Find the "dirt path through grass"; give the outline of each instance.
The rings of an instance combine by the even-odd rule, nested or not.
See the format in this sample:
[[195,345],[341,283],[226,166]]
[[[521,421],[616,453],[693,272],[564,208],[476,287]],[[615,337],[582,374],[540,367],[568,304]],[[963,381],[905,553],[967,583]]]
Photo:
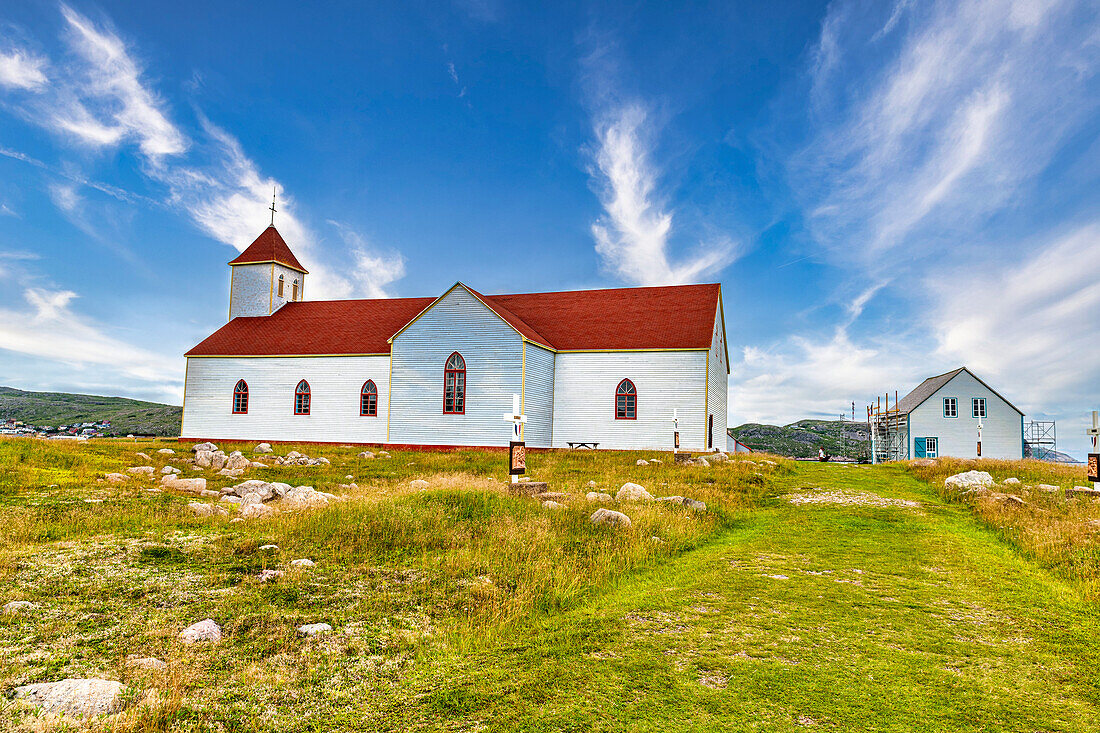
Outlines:
[[831,502],[794,504],[780,495],[764,509],[738,515],[737,526],[703,548],[628,581],[582,609],[551,619],[541,628],[518,631],[486,650],[465,652],[432,681],[428,713],[493,730],[564,731],[597,730],[709,730],[1100,731],[1096,611],[1084,603],[1079,592],[1002,543],[961,508],[941,505],[929,487],[892,468],[869,469],[803,464],[784,481],[783,492],[811,495],[822,486],[833,494],[917,501],[918,507]]

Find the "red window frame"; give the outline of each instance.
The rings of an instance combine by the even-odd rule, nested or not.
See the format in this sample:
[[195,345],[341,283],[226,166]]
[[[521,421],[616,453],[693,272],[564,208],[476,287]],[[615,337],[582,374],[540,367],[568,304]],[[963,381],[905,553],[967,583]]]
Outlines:
[[[614,401],[615,420],[637,420],[637,391],[633,382],[629,379],[623,379],[618,385],[616,389]],[[622,398],[623,409],[620,412],[620,398]]]
[[[466,367],[465,360],[459,352],[455,351],[448,358],[445,364],[443,414],[456,414],[461,415],[465,414],[466,374]],[[451,366],[456,356],[459,361]]]
[[295,390],[294,415],[310,415],[311,391],[310,387],[307,381],[303,379],[298,384]]
[[360,415],[363,416],[377,417],[378,395],[378,390],[373,380],[368,379],[363,385],[361,389]]
[[249,390],[246,381],[242,379],[236,383],[233,394],[232,410],[232,414],[247,414],[248,410]]

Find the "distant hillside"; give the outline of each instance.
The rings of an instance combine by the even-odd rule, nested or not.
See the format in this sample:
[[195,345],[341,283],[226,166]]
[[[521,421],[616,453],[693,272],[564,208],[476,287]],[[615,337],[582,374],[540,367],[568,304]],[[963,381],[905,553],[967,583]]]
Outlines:
[[779,426],[749,423],[730,429],[730,433],[738,440],[750,448],[795,458],[817,457],[819,448],[823,448],[831,456],[843,456],[854,459],[868,457],[869,432],[866,424],[848,421],[802,420],[785,426]]
[[111,421],[110,435],[149,434],[161,436],[179,436],[183,408],[163,404],[122,398],[51,392],[29,392],[7,387],[0,387],[0,421],[14,419],[38,426],[57,426],[83,422]]

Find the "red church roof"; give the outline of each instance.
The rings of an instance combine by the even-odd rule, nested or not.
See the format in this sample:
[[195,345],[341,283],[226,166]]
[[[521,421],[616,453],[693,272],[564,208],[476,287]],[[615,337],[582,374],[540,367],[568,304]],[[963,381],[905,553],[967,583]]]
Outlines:
[[[470,291],[527,339],[556,350],[709,349],[721,290],[718,284],[614,289],[486,296]],[[269,317],[237,317],[188,352],[185,356],[210,356],[358,354],[389,354],[389,339],[437,300],[432,298],[289,302]]]
[[273,224],[263,231],[252,244],[239,255],[227,264],[232,265],[264,263],[274,262],[304,273],[309,274],[296,258]]

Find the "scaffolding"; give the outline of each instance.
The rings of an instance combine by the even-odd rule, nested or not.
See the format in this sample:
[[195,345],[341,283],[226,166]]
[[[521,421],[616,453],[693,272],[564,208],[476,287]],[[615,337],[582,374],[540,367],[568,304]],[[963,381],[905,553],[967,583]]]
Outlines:
[[1054,421],[1033,421],[1026,424],[1024,438],[1024,457],[1047,461],[1057,459],[1056,425]]
[[867,415],[871,444],[871,461],[876,464],[892,461],[905,460],[909,459],[909,422],[907,413],[902,413],[898,408],[897,394],[895,393],[894,408],[890,407],[889,393],[886,396],[885,407],[879,397],[875,404],[867,406]]

